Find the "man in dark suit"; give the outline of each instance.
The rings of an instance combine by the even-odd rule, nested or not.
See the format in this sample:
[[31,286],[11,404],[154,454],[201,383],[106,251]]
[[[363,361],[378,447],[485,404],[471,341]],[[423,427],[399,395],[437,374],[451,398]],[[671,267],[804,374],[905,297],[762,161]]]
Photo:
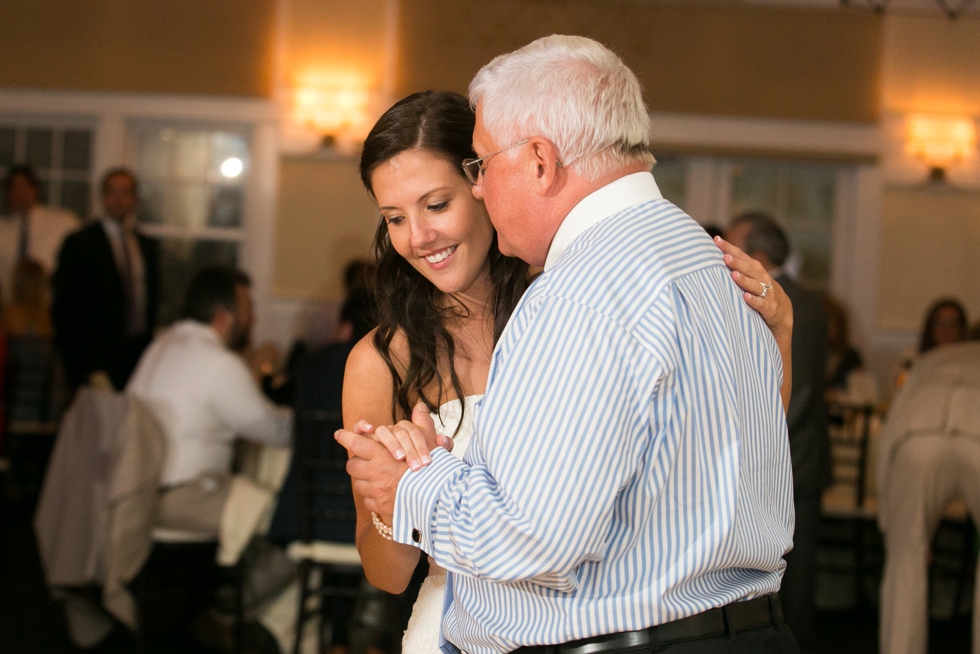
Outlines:
[[826,362],[827,318],[820,300],[785,274],[782,268],[790,249],[786,234],[771,216],[759,211],[738,215],[726,232],[725,239],[759,261],[782,287],[792,302],[794,313],[792,344],[792,393],[787,415],[794,482],[794,500],[796,519],[793,550],[786,556],[787,566],[780,592],[786,622],[796,636],[802,651],[812,648],[815,635],[815,610],[814,605],[817,546],[821,494],[830,481],[830,453],[824,392]]
[[142,352],[149,343],[155,322],[158,293],[158,260],[155,242],[134,231],[138,181],[133,171],[115,167],[103,176],[101,187],[105,215],[67,238],[61,249],[53,281],[53,315],[57,346],[72,386],[86,383],[103,372],[116,389],[123,389]]

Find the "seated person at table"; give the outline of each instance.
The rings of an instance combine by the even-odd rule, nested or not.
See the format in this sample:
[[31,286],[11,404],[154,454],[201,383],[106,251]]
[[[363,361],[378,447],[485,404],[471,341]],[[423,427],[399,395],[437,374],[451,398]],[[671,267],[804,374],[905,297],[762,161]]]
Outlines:
[[247,342],[253,318],[248,276],[232,269],[215,267],[199,271],[188,288],[183,319],[158,335],[142,356],[125,391],[145,401],[159,418],[167,439],[167,451],[160,483],[162,492],[157,523],[162,527],[217,534],[231,479],[232,444],[236,436],[273,445],[286,445],[291,439],[292,411],[274,406],[262,394],[243,359],[236,352]]
[[[344,375],[348,356],[355,345],[376,326],[373,295],[367,288],[352,290],[342,306],[337,332],[340,340],[304,356],[296,366],[295,385],[295,410],[300,416],[305,412],[327,412],[340,416]],[[268,536],[273,542],[285,545],[301,537],[299,504],[300,499],[297,481],[296,458],[302,454],[298,443],[293,453],[293,463],[282,488]],[[348,521],[338,521],[324,518],[316,520],[312,526],[314,539],[354,543],[355,525]],[[340,505],[325,507],[355,510],[352,490],[346,500],[331,498]],[[326,436],[330,442],[319,444],[317,451],[322,453],[341,446],[333,441],[332,433]],[[346,459],[347,453],[340,448],[341,455]],[[330,483],[325,478],[316,483]],[[329,477],[330,472],[319,475]]]

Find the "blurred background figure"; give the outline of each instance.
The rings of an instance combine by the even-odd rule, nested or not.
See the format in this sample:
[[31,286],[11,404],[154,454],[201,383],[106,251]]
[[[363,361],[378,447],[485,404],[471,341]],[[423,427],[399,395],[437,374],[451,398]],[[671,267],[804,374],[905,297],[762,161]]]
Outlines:
[[[338,332],[346,337],[342,340],[329,344],[303,356],[296,365],[295,384],[295,410],[340,413],[344,373],[347,358],[354,346],[376,326],[373,294],[364,287],[350,293],[342,307]],[[274,541],[285,545],[299,538],[299,500],[294,464],[284,484],[269,536]],[[317,539],[332,541],[354,542],[354,532],[338,533],[336,527],[328,519],[317,523],[314,534]]]
[[158,522],[163,527],[217,534],[226,497],[231,486],[232,444],[237,437],[278,445],[289,444],[292,425],[292,411],[274,407],[261,393],[257,384],[238,352],[247,340],[253,322],[248,277],[236,270],[216,267],[201,270],[193,279],[187,293],[184,319],[159,334],[141,359],[125,392],[145,402],[160,420],[168,445],[160,486],[162,491]]
[[14,268],[12,278],[10,302],[4,306],[2,317],[3,330],[10,337],[21,337],[28,336],[46,338],[51,338],[53,334],[49,301],[49,279],[43,266],[33,259],[22,259]]
[[32,259],[40,264],[45,273],[50,274],[54,267],[57,254],[66,236],[81,226],[79,218],[67,210],[47,206],[41,203],[40,185],[32,168],[28,166],[12,166],[4,177],[3,186],[7,215],[0,219],[0,286],[3,298],[11,298],[11,285],[12,275],[17,263],[25,259]]
[[749,211],[735,218],[723,237],[760,262],[783,288],[793,304],[794,316],[792,347],[792,393],[787,415],[794,484],[794,503],[796,514],[793,550],[785,557],[787,565],[780,592],[784,615],[803,652],[812,648],[816,635],[816,613],[814,602],[816,587],[817,535],[820,516],[820,499],[831,478],[830,450],[824,389],[827,366],[827,318],[818,298],[803,288],[787,275],[782,268],[790,253],[790,244],[784,231],[769,214]]
[[358,289],[369,288],[373,288],[376,266],[373,262],[360,259],[355,259],[348,264],[344,271],[344,285],[346,293],[349,295]]
[[[948,343],[944,346],[930,348],[909,372],[907,382],[895,399],[879,438],[877,462],[878,482],[879,525],[884,535],[885,558],[881,596],[880,641],[882,654],[924,654],[928,650],[929,570],[933,538],[947,505],[957,496],[963,499],[974,522],[980,517],[980,422],[977,408],[980,404],[980,343]],[[973,652],[980,651],[980,582],[975,587],[973,606]],[[951,310],[950,323],[956,322]]]
[[941,298],[933,303],[927,310],[919,339],[918,353],[907,351],[903,356],[897,373],[895,377],[895,391],[904,387],[910,370],[922,355],[936,348],[966,340],[968,322],[966,310],[956,298]]
[[826,387],[828,391],[846,391],[848,387],[848,379],[852,372],[863,368],[863,360],[860,354],[850,343],[849,322],[847,310],[844,305],[832,296],[827,295],[822,297],[822,304],[827,316],[827,362]]
[[115,389],[124,388],[141,354],[149,343],[156,320],[158,289],[156,242],[135,231],[135,213],[138,206],[138,178],[127,168],[113,168],[103,176],[101,187],[104,216],[66,239],[59,255],[53,282],[53,316],[57,347],[67,373],[69,385],[75,386],[92,381],[93,374],[100,379],[107,377]]
[[702,225],[705,230],[713,240],[716,236],[724,236],[724,231],[718,226],[712,223],[708,224]]
[[980,340],[980,319],[971,326],[971,327],[967,335],[967,340],[975,341]]
[[943,298],[936,301],[929,309],[926,315],[920,340],[919,353],[920,355],[934,348],[965,340],[968,322],[966,310],[960,302],[953,298]]

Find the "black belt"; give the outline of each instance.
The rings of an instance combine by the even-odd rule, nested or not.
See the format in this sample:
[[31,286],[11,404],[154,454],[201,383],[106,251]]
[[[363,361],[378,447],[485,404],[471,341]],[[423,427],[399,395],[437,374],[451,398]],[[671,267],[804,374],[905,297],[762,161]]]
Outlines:
[[677,643],[727,635],[734,639],[737,633],[782,623],[783,619],[781,607],[777,593],[749,600],[736,602],[671,622],[637,631],[623,632],[573,641],[557,645],[526,646],[515,650],[513,654],[598,654],[636,650],[657,652],[663,647]]

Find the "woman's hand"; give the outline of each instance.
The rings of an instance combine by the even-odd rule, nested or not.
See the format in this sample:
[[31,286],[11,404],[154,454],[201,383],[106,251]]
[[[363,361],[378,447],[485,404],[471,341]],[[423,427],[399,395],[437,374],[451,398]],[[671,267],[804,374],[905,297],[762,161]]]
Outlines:
[[732,271],[732,278],[744,292],[743,296],[748,305],[759,313],[774,334],[783,331],[792,334],[793,320],[792,303],[780,285],[773,279],[759,262],[746,254],[740,249],[720,237],[715,237],[715,241],[724,254],[724,262]]
[[760,263],[720,237],[715,237],[715,242],[724,254],[723,260],[732,271],[732,277],[736,284],[744,291],[743,297],[747,304],[759,313],[773,334],[779,348],[784,368],[783,383],[780,390],[784,409],[788,408],[792,385],[792,368],[791,363],[793,319],[792,303],[780,285],[774,280]]
[[375,428],[364,421],[360,421],[354,426],[354,431],[364,435],[368,435],[385,446],[396,460],[405,460],[411,470],[416,471],[431,463],[431,450],[441,446],[452,452],[453,439],[435,433],[434,423],[426,405],[420,401],[413,410],[412,421],[403,420],[392,426],[383,426]]

